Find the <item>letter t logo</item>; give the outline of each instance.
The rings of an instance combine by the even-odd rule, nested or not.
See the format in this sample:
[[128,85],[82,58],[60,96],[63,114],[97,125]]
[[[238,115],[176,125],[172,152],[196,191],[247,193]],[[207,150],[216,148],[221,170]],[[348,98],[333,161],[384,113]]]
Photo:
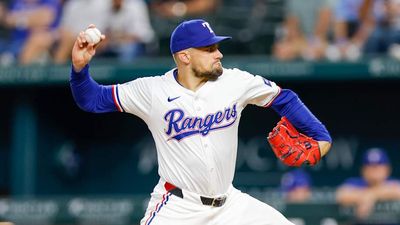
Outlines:
[[214,33],[214,32],[211,28],[208,22],[203,22],[202,25],[207,28],[209,28],[207,29],[211,32],[209,33]]

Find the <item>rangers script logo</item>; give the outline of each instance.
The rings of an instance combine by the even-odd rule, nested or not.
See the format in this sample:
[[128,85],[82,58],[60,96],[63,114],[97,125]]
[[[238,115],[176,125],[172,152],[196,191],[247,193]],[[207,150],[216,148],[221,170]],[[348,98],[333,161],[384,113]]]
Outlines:
[[226,128],[230,126],[235,122],[237,118],[236,103],[231,107],[225,108],[225,111],[218,111],[212,114],[209,114],[203,118],[201,117],[186,117],[185,112],[181,109],[173,109],[169,111],[165,114],[164,119],[168,124],[168,127],[165,132],[170,138],[167,140],[175,139],[179,141],[183,139],[192,135],[199,134],[206,136],[209,132],[220,129]]

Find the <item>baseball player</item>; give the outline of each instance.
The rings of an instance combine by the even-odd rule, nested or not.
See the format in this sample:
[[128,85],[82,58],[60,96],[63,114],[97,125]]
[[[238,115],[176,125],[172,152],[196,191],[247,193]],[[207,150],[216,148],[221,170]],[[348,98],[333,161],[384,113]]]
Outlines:
[[[238,140],[238,129],[242,111],[249,103],[267,108],[271,107],[281,115],[282,119],[269,135],[268,139],[276,155],[287,165],[298,166],[305,164],[315,165],[330,148],[331,138],[324,125],[310,112],[293,91],[281,88],[271,81],[238,69],[227,69],[222,67],[221,60],[223,56],[218,47],[219,42],[232,38],[227,36],[217,36],[207,21],[199,19],[181,22],[171,34],[170,49],[177,67],[160,76],[139,78],[126,83],[106,86],[100,85],[90,77],[88,64],[94,55],[98,44],[88,43],[82,31],[77,38],[72,51],[72,68],[70,82],[73,96],[78,106],[85,111],[97,113],[112,112],[116,111],[130,113],[139,117],[146,122],[156,143],[160,179],[154,189],[141,225],[219,225],[223,224],[238,225],[278,225],[292,224],[279,212],[270,206],[236,189],[232,184],[234,175]],[[297,132],[294,127],[298,128],[302,133]]]

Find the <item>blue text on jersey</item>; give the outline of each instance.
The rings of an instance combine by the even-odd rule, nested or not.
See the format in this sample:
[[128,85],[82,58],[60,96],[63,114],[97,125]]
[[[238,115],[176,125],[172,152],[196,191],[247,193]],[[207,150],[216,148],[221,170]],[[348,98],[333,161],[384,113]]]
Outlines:
[[218,111],[214,113],[206,115],[205,117],[185,117],[185,112],[181,109],[173,109],[167,112],[164,117],[165,121],[168,122],[168,128],[165,133],[172,138],[169,139],[175,139],[179,141],[184,138],[196,134],[200,134],[205,136],[211,131],[228,127],[232,125],[236,121],[237,117],[236,103],[231,107],[225,108],[225,111]]

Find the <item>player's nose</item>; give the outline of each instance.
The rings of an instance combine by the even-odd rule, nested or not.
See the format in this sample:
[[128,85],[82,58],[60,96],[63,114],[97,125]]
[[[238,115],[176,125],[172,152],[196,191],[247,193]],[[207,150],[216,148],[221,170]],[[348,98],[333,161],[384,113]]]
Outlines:
[[223,55],[219,49],[217,49],[216,52],[216,58],[218,59],[222,59],[223,57]]

